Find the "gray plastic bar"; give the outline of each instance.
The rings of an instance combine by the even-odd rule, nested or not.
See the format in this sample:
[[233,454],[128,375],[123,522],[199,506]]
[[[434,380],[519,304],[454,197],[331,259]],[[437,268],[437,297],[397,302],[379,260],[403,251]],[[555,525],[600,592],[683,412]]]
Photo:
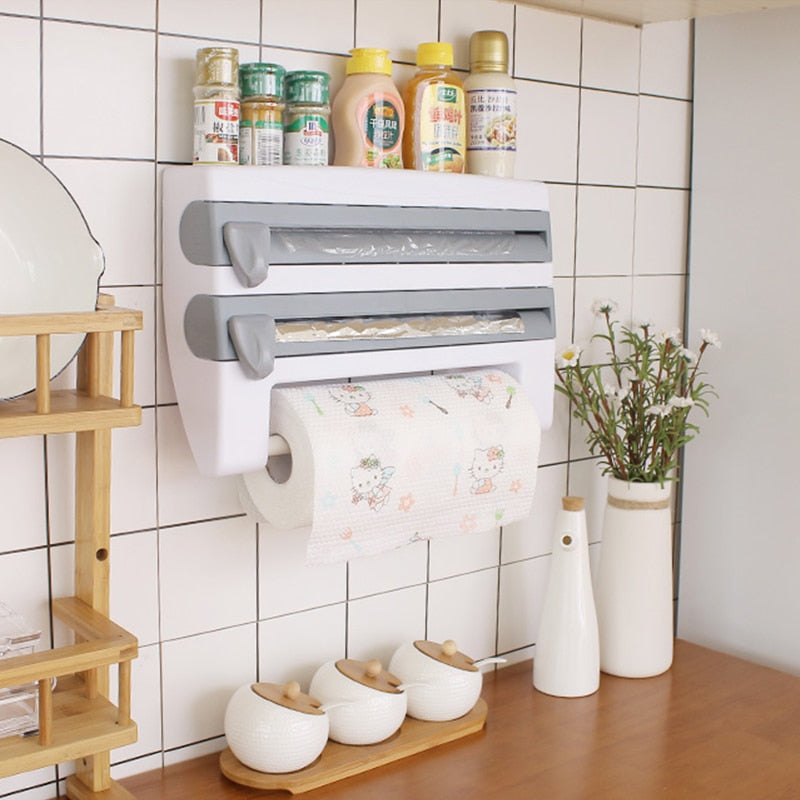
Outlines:
[[[273,357],[402,348],[456,345],[505,341],[549,339],[555,336],[553,289],[549,287],[529,288],[367,292],[284,295],[195,295],[188,304],[184,318],[184,331],[189,348],[199,358],[217,361],[237,360],[237,353],[229,336],[229,320],[235,317],[253,317],[264,315],[272,320],[259,337],[260,346],[268,348]],[[499,334],[381,339],[326,340],[310,342],[275,342],[274,322],[295,319],[394,316],[414,314],[511,311],[523,319],[525,333],[503,333]]]
[[551,260],[550,217],[547,211],[529,210],[261,203],[206,201],[193,201],[184,209],[179,230],[181,246],[187,259],[196,265],[225,266],[232,263],[223,238],[224,227],[231,222],[259,223],[271,231],[269,261],[273,264],[476,262],[547,262]]

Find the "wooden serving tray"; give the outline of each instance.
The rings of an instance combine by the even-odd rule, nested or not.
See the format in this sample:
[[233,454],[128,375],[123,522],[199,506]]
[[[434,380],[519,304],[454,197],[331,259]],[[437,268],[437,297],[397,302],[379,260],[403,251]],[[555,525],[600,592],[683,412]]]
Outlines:
[[255,771],[241,764],[228,748],[220,754],[220,767],[223,774],[232,781],[253,788],[268,790],[286,790],[293,794],[299,794],[372,769],[480,731],[484,727],[488,709],[486,702],[481,698],[469,713],[455,720],[443,722],[428,722],[406,717],[400,731],[385,741],[372,745],[352,746],[329,741],[319,758],[309,766],[291,773],[267,773]]

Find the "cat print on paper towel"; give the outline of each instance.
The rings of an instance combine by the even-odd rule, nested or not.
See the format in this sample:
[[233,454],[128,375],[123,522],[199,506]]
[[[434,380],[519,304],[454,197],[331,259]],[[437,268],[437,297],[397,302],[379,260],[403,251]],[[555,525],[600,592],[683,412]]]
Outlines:
[[445,377],[448,385],[457,393],[459,397],[465,398],[471,396],[481,402],[491,402],[493,397],[492,392],[488,385],[484,382],[480,376],[457,374],[445,375]]
[[492,479],[501,472],[504,466],[504,452],[501,445],[496,445],[485,449],[475,449],[473,461],[470,471],[473,480],[470,490],[471,494],[488,494],[497,488]]
[[370,394],[363,386],[355,384],[347,384],[342,384],[330,388],[329,393],[332,398],[338,402],[343,403],[345,411],[348,415],[358,417],[370,416],[379,413],[367,403],[371,398]]
[[386,503],[391,492],[388,482],[395,471],[394,467],[382,467],[379,460],[373,453],[366,457],[361,459],[357,467],[351,469],[351,480],[353,492],[352,502],[355,506],[361,502],[366,502],[369,508],[378,512]]

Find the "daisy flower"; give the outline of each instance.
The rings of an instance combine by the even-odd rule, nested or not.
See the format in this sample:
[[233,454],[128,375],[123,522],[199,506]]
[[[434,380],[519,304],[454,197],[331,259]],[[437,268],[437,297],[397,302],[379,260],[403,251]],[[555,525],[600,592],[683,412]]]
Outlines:
[[618,307],[617,302],[611,299],[600,299],[593,302],[592,309],[593,313],[597,316],[601,316],[613,313]]
[[568,346],[557,358],[557,366],[561,368],[572,367],[576,366],[580,357],[582,350],[579,346],[573,343]]
[[700,333],[703,342],[708,345],[721,349],[722,345],[721,341],[717,333],[708,329],[701,329]]
[[668,400],[668,405],[674,408],[690,408],[695,404],[693,399],[690,397],[675,395]]

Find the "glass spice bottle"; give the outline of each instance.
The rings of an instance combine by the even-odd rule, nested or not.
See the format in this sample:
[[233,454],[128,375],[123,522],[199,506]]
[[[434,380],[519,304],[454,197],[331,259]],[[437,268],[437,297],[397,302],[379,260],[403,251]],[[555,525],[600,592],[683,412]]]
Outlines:
[[239,134],[239,163],[243,165],[279,165],[283,163],[283,137],[284,87],[285,69],[280,65],[268,63],[249,63],[240,65],[239,76],[241,91],[241,116]]
[[286,98],[286,105],[284,131],[284,163],[291,165],[327,165],[329,161],[329,140],[330,112],[329,93],[330,77],[328,73],[317,71],[295,71],[287,73],[285,82]]
[[193,164],[238,164],[239,121],[240,117],[240,90],[238,80],[238,49],[225,47],[200,48],[196,54],[196,76],[194,90],[194,137]]

